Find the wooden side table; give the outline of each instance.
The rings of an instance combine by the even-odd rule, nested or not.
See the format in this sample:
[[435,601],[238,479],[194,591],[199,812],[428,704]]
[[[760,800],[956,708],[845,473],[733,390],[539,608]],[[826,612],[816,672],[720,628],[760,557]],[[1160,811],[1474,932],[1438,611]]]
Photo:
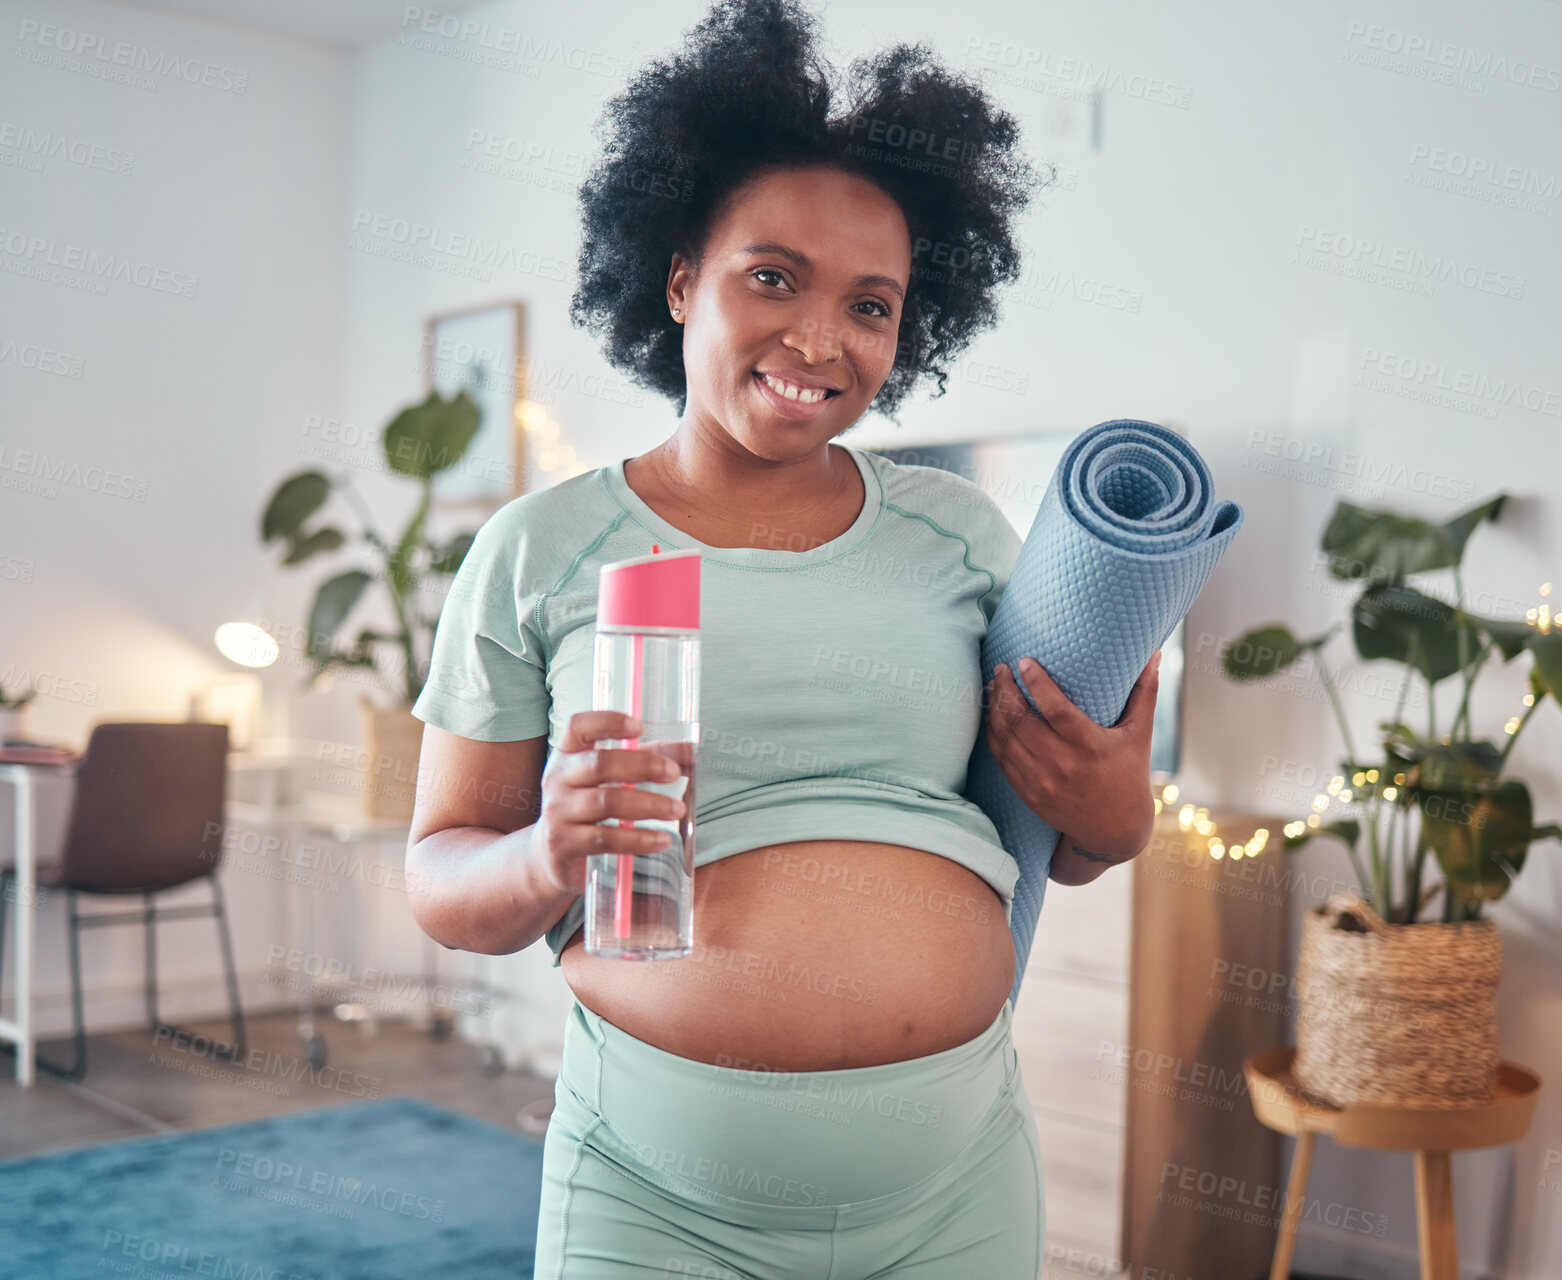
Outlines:
[[1495,1100],[1457,1108],[1435,1109],[1355,1105],[1338,1108],[1304,1099],[1291,1070],[1295,1048],[1284,1047],[1257,1054],[1244,1061],[1244,1071],[1255,1115],[1266,1126],[1297,1139],[1270,1280],[1287,1280],[1317,1133],[1326,1133],[1342,1146],[1413,1151],[1421,1280],[1459,1280],[1451,1170],[1451,1151],[1512,1143],[1522,1137],[1532,1121],[1541,1082],[1531,1071],[1507,1061],[1500,1062]]

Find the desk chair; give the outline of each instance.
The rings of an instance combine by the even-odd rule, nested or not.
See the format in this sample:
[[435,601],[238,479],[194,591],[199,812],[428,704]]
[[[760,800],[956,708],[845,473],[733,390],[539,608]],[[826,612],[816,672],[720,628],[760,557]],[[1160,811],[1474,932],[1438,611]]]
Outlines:
[[[245,1056],[246,1042],[229,930],[217,870],[220,863],[225,816],[228,731],[226,723],[104,723],[94,727],[78,770],[66,838],[58,862],[39,867],[38,885],[67,891],[75,1059],[66,1067],[38,1058],[39,1067],[68,1080],[81,1080],[86,1069],[86,1042],[83,1019],[79,929],[90,926],[140,922],[146,925],[145,999],[151,1030],[194,1034],[159,1019],[157,1008],[155,927],[157,920],[212,914],[216,917],[230,1004],[235,1044],[214,1048],[216,1054],[234,1062]],[[213,902],[158,910],[154,895],[205,877],[210,883]],[[142,896],[142,910],[79,913],[77,895]],[[0,965],[4,956],[5,908],[14,866],[0,867]]]

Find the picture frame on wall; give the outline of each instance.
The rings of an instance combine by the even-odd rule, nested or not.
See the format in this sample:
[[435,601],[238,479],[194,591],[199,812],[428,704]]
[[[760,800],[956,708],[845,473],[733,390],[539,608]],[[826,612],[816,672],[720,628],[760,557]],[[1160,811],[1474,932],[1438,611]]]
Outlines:
[[526,397],[524,302],[510,299],[475,303],[430,314],[425,323],[421,346],[421,360],[425,389],[448,397],[463,389],[478,403],[481,413],[478,431],[460,462],[436,477],[432,496],[435,507],[493,509],[528,490],[530,470],[523,408]]

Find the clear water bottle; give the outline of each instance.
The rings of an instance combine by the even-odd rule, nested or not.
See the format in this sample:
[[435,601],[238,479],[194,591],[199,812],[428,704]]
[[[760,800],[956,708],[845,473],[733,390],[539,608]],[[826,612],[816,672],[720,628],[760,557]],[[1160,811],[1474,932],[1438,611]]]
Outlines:
[[677,762],[681,774],[670,781],[608,784],[638,788],[680,798],[686,809],[677,819],[605,819],[603,823],[666,832],[668,846],[641,854],[599,854],[588,857],[585,903],[585,948],[591,954],[624,959],[673,959],[692,952],[696,757],[699,740],[699,652],[700,552],[661,553],[653,543],[652,554],[601,565],[594,651],[592,709],[621,711],[639,718],[642,728],[638,738],[602,740],[600,747],[650,749]]

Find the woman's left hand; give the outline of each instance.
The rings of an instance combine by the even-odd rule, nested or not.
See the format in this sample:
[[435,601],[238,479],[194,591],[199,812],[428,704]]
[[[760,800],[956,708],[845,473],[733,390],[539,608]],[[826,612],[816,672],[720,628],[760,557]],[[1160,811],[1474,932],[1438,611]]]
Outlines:
[[988,744],[1008,780],[1030,809],[1060,833],[1067,833],[1076,847],[1104,857],[1125,860],[1143,850],[1154,828],[1154,801],[1149,784],[1149,762],[1160,653],[1157,649],[1135,684],[1116,726],[1101,727],[1067,697],[1041,666],[1029,657],[1019,660],[1019,673],[1042,716],[1036,715],[1006,665],[1000,665],[987,688],[989,704],[984,726]]

